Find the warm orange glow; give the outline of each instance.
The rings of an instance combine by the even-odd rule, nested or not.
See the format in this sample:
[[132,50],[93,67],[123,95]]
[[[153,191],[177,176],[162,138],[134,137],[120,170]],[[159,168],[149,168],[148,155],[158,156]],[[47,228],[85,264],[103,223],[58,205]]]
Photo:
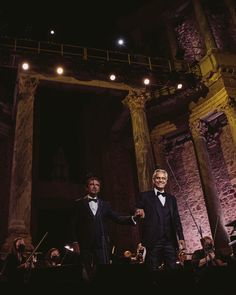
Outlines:
[[25,71],[29,70],[29,63],[27,62],[23,62],[22,65],[22,69]]
[[56,71],[58,75],[62,75],[64,73],[64,69],[61,67],[57,67]]

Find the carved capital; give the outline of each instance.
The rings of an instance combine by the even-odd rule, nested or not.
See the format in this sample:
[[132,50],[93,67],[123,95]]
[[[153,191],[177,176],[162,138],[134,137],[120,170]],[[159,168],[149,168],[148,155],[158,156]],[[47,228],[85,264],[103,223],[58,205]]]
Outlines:
[[20,97],[20,99],[26,99],[30,97],[33,97],[34,95],[39,82],[39,81],[37,78],[28,76],[20,76],[18,83],[18,93]]
[[194,138],[200,137],[204,137],[205,138],[208,131],[208,127],[206,123],[204,121],[200,120],[196,120],[196,121],[190,123],[190,127],[191,133]]
[[123,101],[124,104],[128,106],[131,112],[137,110],[137,109],[141,109],[144,110],[146,101],[150,100],[151,98],[150,92],[148,92],[144,89],[133,89],[129,91],[129,93]]
[[210,122],[200,120],[193,123],[191,127],[191,131],[193,138],[195,138],[199,137],[204,138],[209,148],[215,146],[217,143],[219,139],[220,134],[222,130],[222,128],[225,124],[225,122],[220,119],[222,117],[220,117]]

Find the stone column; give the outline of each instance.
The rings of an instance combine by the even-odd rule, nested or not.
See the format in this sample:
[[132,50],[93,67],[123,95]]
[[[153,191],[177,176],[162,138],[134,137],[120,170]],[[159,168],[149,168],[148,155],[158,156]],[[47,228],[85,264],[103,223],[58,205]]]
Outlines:
[[[13,143],[12,137],[13,133],[12,126],[10,126],[11,118],[11,109],[4,104],[2,104],[3,108],[0,104],[0,112],[2,115],[3,111],[9,120],[8,122],[3,121],[4,115],[0,120],[0,221],[1,219],[0,226],[0,240],[2,243],[7,234],[8,218],[8,214],[9,210],[8,205],[9,205],[10,183],[10,179],[11,171],[10,166],[12,154],[13,147],[12,146],[12,141]],[[4,112],[4,107],[8,111]],[[1,258],[1,253],[0,256]]]
[[227,118],[228,122],[231,132],[231,133],[233,140],[235,148],[236,146],[236,100],[232,98],[229,98],[227,103],[223,106],[219,108],[224,112],[224,113]]
[[201,4],[199,0],[193,0],[193,5],[196,17],[199,27],[202,37],[203,35],[205,45],[207,52],[214,48],[217,48],[214,38],[209,27],[209,25],[205,14]]
[[13,239],[18,236],[22,236],[25,238],[27,245],[31,245],[30,223],[31,221],[31,203],[32,181],[32,156],[33,134],[33,122],[34,100],[34,95],[38,82],[36,79],[28,76],[19,76],[18,93],[19,99],[17,109],[15,131],[13,158],[11,180],[8,226],[8,236],[3,248],[6,251],[10,249]]
[[212,235],[213,239],[215,236],[215,244],[217,248],[223,249],[228,248],[228,244],[229,238],[226,230],[224,224],[222,212],[219,198],[211,169],[210,159],[208,154],[206,138],[205,136],[207,133],[208,129],[206,125],[203,121],[198,120],[190,123],[190,127],[194,144],[197,159],[204,197],[210,225]]
[[128,106],[130,110],[132,123],[134,143],[135,147],[136,159],[137,168],[139,184],[139,188],[141,192],[148,190],[152,188],[152,176],[154,169],[154,161],[150,138],[145,109],[145,104],[148,99],[150,99],[150,95],[144,90],[134,89],[129,91],[129,93],[123,101],[124,104]]

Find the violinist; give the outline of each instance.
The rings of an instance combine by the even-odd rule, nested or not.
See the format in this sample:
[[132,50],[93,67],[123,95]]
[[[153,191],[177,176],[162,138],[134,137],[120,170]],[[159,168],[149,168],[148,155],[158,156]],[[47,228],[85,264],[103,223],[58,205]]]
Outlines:
[[6,259],[5,264],[4,271],[8,281],[12,281],[23,282],[25,271],[33,267],[34,267],[34,260],[32,259],[29,260],[29,252],[24,251],[26,250],[25,242],[23,237],[16,237],[18,238],[14,239],[11,251],[8,255]]
[[202,249],[195,250],[192,257],[192,263],[195,270],[199,270],[203,269],[208,266],[208,267],[217,266],[226,266],[227,264],[223,259],[223,258],[218,256],[215,250],[213,238],[206,236],[201,239],[201,241]]

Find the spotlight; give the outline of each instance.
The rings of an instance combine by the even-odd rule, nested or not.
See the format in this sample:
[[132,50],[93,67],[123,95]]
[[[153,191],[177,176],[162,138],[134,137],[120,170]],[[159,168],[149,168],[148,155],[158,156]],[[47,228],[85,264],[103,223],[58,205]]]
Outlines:
[[50,31],[50,35],[54,35],[55,33],[55,32],[52,28]]
[[143,82],[145,85],[149,85],[150,83],[150,79],[149,78],[145,78],[144,77]]
[[124,39],[118,39],[117,43],[119,44],[117,45],[124,46],[125,44]]
[[183,84],[182,83],[178,83],[176,87],[178,90],[182,89],[183,88]]
[[115,74],[110,74],[109,78],[111,81],[115,81],[116,79],[116,78]]
[[64,71],[63,67],[59,66],[60,67],[57,67],[56,71],[58,75],[62,75],[64,72]]
[[53,42],[55,37],[55,30],[54,29],[50,29],[49,31],[48,29],[48,40],[49,42]]
[[23,62],[22,65],[22,69],[25,71],[29,70],[29,63],[27,62]]

